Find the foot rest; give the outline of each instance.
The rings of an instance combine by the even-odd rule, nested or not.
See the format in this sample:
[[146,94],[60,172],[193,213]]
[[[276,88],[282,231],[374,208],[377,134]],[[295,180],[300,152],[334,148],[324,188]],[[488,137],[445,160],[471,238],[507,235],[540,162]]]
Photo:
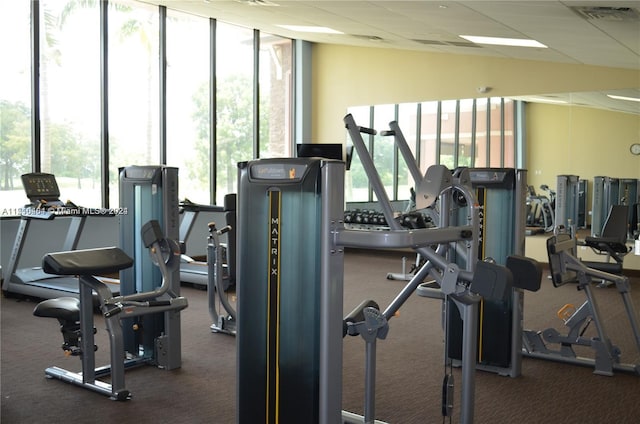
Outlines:
[[59,275],[94,275],[99,274],[114,273],[132,266],[133,260],[119,248],[115,247],[49,253],[43,257],[43,271],[50,274]]
[[60,297],[62,298],[57,298],[45,300],[37,304],[33,311],[33,315],[40,317],[58,318],[59,320],[77,322],[80,318],[80,302],[77,298],[69,297]]

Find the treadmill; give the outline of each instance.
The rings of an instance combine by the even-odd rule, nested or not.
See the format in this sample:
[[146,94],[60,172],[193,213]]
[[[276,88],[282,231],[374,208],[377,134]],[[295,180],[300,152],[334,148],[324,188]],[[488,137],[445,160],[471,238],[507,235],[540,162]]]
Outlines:
[[[207,262],[195,260],[186,254],[186,241],[192,230],[199,212],[213,212],[224,214],[226,224],[232,225],[232,230],[227,233],[227,238],[232,237],[235,233],[235,194],[230,195],[226,195],[224,201],[224,206],[206,205],[197,204],[186,199],[179,204],[180,212],[183,216],[179,228],[179,235],[182,251],[184,252],[181,257],[180,272],[180,282],[201,286],[206,289],[208,286],[208,269]],[[233,267],[228,266],[230,257],[235,257],[235,252],[230,252],[225,249],[227,259],[223,267],[223,272],[227,278],[224,279],[224,287],[225,291],[231,286],[235,284],[235,272],[233,272]]]
[[[9,293],[45,299],[56,298],[66,296],[79,298],[79,282],[77,277],[53,275],[45,273],[40,266],[27,268],[18,268],[20,259],[30,225],[33,220],[52,220],[59,216],[65,216],[70,217],[70,224],[64,241],[60,251],[67,251],[76,249],[89,212],[84,208],[80,208],[70,202],[64,203],[59,199],[60,192],[54,175],[45,173],[29,173],[21,176],[23,186],[30,203],[21,210],[21,218],[9,261],[3,275],[2,292]],[[100,277],[109,287],[114,295],[119,295],[119,280],[105,277]],[[103,214],[99,213],[95,216],[114,216],[107,213]],[[94,302],[98,301],[97,297],[94,292]]]

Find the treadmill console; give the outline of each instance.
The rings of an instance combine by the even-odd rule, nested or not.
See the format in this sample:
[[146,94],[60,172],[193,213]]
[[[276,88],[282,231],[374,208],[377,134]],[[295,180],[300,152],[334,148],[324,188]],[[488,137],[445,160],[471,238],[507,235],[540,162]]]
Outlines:
[[28,173],[21,176],[23,185],[26,195],[32,204],[37,204],[46,203],[50,205],[63,205],[59,198],[60,192],[54,175],[46,173]]

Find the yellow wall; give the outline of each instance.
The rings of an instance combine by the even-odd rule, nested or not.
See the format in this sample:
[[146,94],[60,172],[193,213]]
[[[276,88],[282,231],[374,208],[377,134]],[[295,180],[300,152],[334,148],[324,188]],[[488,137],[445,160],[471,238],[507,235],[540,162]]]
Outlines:
[[349,106],[485,97],[477,93],[477,87],[486,86],[494,88],[486,95],[502,97],[537,94],[607,90],[640,87],[640,72],[636,70],[484,57],[480,56],[443,54],[379,48],[369,48],[324,44],[314,44],[312,53],[312,142],[334,142],[345,138],[342,119]]
[[[560,174],[571,174],[590,181],[589,193],[592,193],[593,176],[606,176],[622,178],[640,178],[640,156],[633,156],[628,149],[631,143],[640,142],[640,116],[636,115],[583,107],[540,104],[528,104],[526,114],[527,162],[529,184],[537,188],[542,184],[556,187],[556,176]],[[591,195],[587,200],[590,207]]]
[[[313,46],[312,91],[312,137],[314,142],[333,142],[346,139],[342,119],[349,106],[485,97],[476,91],[479,86],[493,87],[487,95],[502,97],[525,95],[608,90],[640,87],[640,71],[636,70],[473,56],[444,54],[377,48],[352,47],[339,45],[318,44]],[[636,115],[575,106],[542,104],[527,104],[526,119],[527,146],[526,163],[529,183],[537,188],[543,183],[555,188],[557,174],[572,174],[591,181],[597,175],[625,178],[640,178],[640,156],[630,155],[629,146],[632,142],[640,142],[640,116]]]

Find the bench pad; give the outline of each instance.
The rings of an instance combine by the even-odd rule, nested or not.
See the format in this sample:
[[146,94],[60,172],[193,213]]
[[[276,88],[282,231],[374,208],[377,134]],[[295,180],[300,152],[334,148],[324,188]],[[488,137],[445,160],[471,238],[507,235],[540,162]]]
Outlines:
[[112,273],[130,267],[133,263],[133,259],[117,247],[102,248],[70,251],[64,252],[57,252],[46,254],[43,258],[43,270],[48,273],[56,275],[92,275]]

